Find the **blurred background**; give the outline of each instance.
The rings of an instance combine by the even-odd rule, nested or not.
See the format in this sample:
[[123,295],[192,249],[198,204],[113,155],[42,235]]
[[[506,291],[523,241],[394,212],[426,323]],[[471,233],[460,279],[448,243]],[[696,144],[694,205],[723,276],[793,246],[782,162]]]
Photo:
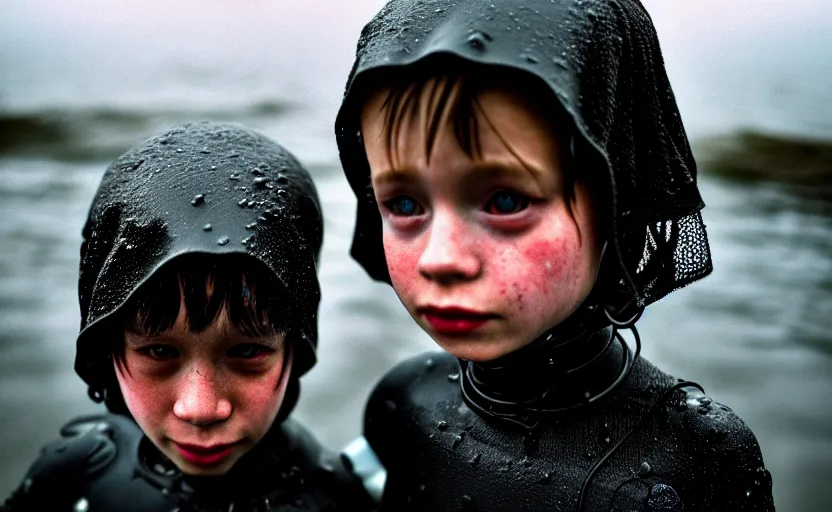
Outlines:
[[[355,202],[340,170],[332,127],[360,28],[384,3],[380,0],[235,0],[199,0],[124,2],[105,0],[4,0],[0,6],[0,500],[10,493],[45,442],[73,415],[97,410],[72,368],[79,317],[75,290],[81,227],[97,183],[110,160],[146,136],[179,121],[209,118],[243,123],[272,136],[296,154],[313,171],[324,203],[326,234],[322,271],[320,364],[304,379],[298,415],[330,446],[339,447],[360,433],[363,402],[375,381],[397,361],[434,346],[410,319],[389,287],[372,282],[348,256]],[[832,498],[832,298],[832,128],[832,3],[819,0],[644,0],[659,32],[667,68],[698,158],[715,268],[713,275],[649,308],[640,324],[646,357],[677,376],[698,381],[718,400],[731,406],[756,433],[774,480],[774,495],[779,512],[827,511]]]

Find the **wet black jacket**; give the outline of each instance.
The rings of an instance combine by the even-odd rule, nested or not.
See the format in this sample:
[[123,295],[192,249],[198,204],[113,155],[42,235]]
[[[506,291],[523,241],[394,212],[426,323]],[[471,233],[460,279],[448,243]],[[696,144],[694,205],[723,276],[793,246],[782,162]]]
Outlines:
[[130,512],[211,511],[369,511],[373,505],[358,480],[348,472],[339,456],[321,447],[307,430],[292,420],[285,421],[239,461],[228,474],[218,477],[186,477],[156,449],[132,420],[120,415],[110,414],[77,418],[62,428],[60,439],[46,445],[19,487],[0,509],[1,512],[77,510]]
[[[770,475],[763,465],[760,449],[753,434],[729,408],[716,402],[691,386],[665,394],[677,381],[643,359],[638,359],[627,381],[611,399],[552,416],[534,430],[510,425],[472,412],[460,393],[460,362],[445,353],[428,353],[406,361],[388,373],[373,392],[366,413],[365,435],[389,473],[381,508],[386,511],[480,510],[485,511],[575,511],[586,483],[582,511],[740,512],[773,510]],[[587,478],[600,461],[597,469],[587,483]]]

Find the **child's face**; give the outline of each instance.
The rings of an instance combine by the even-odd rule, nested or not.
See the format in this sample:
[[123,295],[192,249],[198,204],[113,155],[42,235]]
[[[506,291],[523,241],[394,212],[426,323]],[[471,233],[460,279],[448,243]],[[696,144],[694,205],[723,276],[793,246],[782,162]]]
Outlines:
[[218,319],[203,332],[194,333],[189,330],[183,300],[178,318],[172,328],[156,336],[137,335],[129,332],[125,333],[125,365],[115,363],[118,382],[128,408],[139,425],[152,442],[185,473],[196,475],[220,475],[226,473],[236,461],[262,439],[273,423],[284,397],[291,365],[291,357],[284,358],[285,351],[283,336],[278,334],[268,337],[248,338],[227,321],[226,311],[222,311]]
[[573,191],[565,190],[564,164],[568,150],[548,121],[520,95],[504,89],[488,89],[478,95],[481,111],[475,110],[479,128],[480,151],[476,158],[469,157],[457,142],[449,117],[444,113],[429,159],[426,155],[426,126],[430,119],[430,87],[426,88],[413,115],[402,116],[397,139],[387,146],[384,103],[388,90],[378,91],[363,108],[362,127],[374,191],[383,221],[383,244],[389,272],[394,289],[411,315],[436,342],[454,356],[473,361],[491,360],[518,349],[569,316],[587,296],[596,279],[602,250],[593,204],[587,184],[579,177]]

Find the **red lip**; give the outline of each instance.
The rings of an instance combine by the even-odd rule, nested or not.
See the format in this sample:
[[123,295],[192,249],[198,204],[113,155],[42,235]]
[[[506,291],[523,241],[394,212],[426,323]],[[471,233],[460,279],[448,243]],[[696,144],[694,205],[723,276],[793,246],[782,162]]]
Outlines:
[[213,466],[219,464],[230,454],[234,444],[227,444],[208,446],[193,445],[173,442],[176,447],[184,458],[193,464],[204,466]]
[[430,325],[436,333],[446,335],[460,335],[470,333],[489,320],[495,318],[497,315],[456,307],[440,307],[427,306],[416,309]]

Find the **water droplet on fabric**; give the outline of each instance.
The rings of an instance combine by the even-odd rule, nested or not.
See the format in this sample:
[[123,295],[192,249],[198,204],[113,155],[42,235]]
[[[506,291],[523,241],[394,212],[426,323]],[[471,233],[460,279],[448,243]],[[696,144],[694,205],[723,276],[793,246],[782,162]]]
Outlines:
[[240,178],[239,174],[235,173],[234,173],[229,176],[229,179],[236,181],[240,179]]
[[203,231],[208,232],[212,231],[213,228],[212,225],[213,224],[207,223],[202,227]]
[[651,467],[648,462],[644,461],[646,462],[642,462],[639,468],[638,472],[638,476],[642,478],[646,477],[650,475],[652,470]]
[[455,436],[455,437],[452,443],[452,448],[455,449],[461,444],[464,439],[464,432]]
[[467,40],[467,44],[473,49],[478,51],[482,51],[486,50],[488,43],[492,41],[492,37],[488,34],[480,31],[476,31],[468,36]]
[[540,63],[539,62],[539,58],[531,54],[525,53],[527,54],[523,54],[523,58],[528,62],[534,64]]
[[195,195],[191,202],[191,204],[195,207],[197,207],[205,203],[205,195],[203,194],[198,194],[196,195]]
[[244,198],[237,202],[237,204],[241,207],[246,207],[248,200],[247,198]]
[[224,246],[228,244],[230,240],[229,237],[225,236],[222,237],[221,237],[217,240],[217,244],[221,246]]
[[76,501],[73,507],[73,512],[87,512],[89,509],[89,501],[84,497],[82,497]]
[[450,373],[447,378],[448,378],[449,381],[454,382],[458,381],[460,377],[459,373]]
[[447,430],[449,426],[447,422],[443,420],[437,423],[437,428],[441,431],[445,431]]

